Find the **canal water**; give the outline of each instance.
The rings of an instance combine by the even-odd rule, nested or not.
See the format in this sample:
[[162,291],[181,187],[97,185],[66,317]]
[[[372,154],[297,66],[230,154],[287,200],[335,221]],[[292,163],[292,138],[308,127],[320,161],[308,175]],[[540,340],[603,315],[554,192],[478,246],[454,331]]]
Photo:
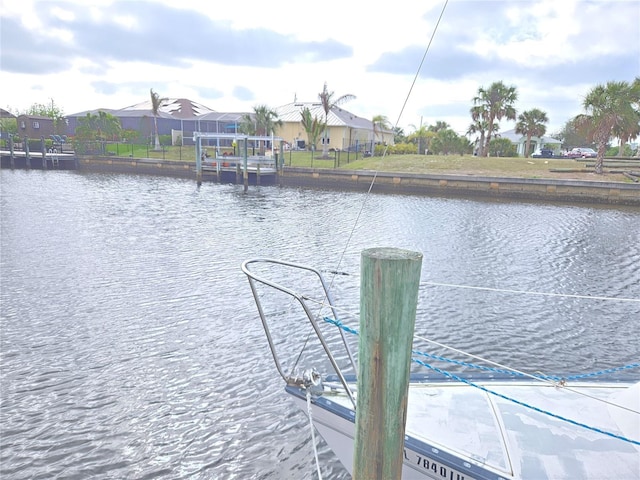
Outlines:
[[[432,339],[534,373],[587,373],[639,361],[640,304],[629,300],[640,299],[640,213],[639,209],[367,194],[254,186],[245,194],[241,186],[206,183],[198,188],[194,181],[144,176],[1,170],[0,415],[0,477],[4,479],[94,478],[161,479],[316,479],[311,436],[306,416],[293,407],[273,366],[247,282],[240,269],[241,262],[252,257],[276,257],[343,273],[332,278],[346,309],[357,312],[360,252],[367,247],[397,247],[424,253],[417,332]],[[322,441],[316,438],[323,478],[345,479],[350,477]],[[276,332],[278,338],[299,338],[293,326]]]

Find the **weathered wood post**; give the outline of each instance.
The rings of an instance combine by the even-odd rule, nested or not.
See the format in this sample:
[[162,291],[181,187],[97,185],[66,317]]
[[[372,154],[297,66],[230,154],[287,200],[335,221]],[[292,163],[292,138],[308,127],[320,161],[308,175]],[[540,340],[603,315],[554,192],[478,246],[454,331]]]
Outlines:
[[31,160],[30,156],[29,147],[28,137],[26,135],[24,138],[23,149],[25,153],[26,161],[26,168],[30,169],[31,167]]
[[10,158],[10,165],[11,169],[15,169],[15,158],[14,143],[14,139],[13,135],[9,134],[9,138]]
[[256,185],[260,186],[260,176],[261,174],[260,169],[260,165],[259,161],[256,165]]
[[46,145],[45,140],[43,135],[40,139],[41,143],[42,161],[43,170],[47,168],[46,149]]
[[401,479],[402,468],[412,342],[415,323],[422,257],[421,253],[393,248],[375,248],[364,250],[361,255],[361,287],[358,388],[353,473],[354,480],[375,480]]
[[195,150],[196,162],[196,177],[197,187],[201,186],[202,182],[202,156],[201,137],[198,135],[194,135],[194,139],[196,140]]
[[243,160],[244,170],[243,174],[244,192],[248,192],[248,139],[245,139],[244,145],[243,156]]

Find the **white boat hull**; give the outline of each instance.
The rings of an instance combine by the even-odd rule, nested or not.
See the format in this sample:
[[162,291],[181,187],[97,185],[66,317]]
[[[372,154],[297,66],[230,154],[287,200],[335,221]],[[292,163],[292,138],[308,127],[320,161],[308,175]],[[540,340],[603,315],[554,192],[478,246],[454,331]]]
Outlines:
[[[640,447],[626,440],[626,432],[634,432],[637,425],[617,425],[615,416],[602,413],[600,400],[610,395],[633,391],[628,384],[601,384],[578,385],[572,388],[582,393],[522,382],[497,382],[484,384],[501,395],[518,396],[524,403],[541,402],[568,417],[572,414],[580,421],[595,425],[593,431],[546,414],[544,409],[536,410],[493,395],[473,387],[448,382],[437,384],[418,383],[410,386],[402,479],[464,480],[553,479],[640,479]],[[328,393],[312,400],[312,423],[350,474],[353,465],[355,426],[355,413],[348,398],[335,392]],[[298,407],[308,414],[305,390],[297,387],[287,387]],[[600,430],[622,437],[618,439],[595,430]],[[584,397],[585,393],[595,398]]]

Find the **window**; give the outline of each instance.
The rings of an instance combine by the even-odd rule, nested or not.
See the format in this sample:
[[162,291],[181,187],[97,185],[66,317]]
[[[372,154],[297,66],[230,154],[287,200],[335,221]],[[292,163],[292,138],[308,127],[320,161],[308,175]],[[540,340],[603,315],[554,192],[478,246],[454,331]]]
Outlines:
[[33,121],[32,125],[34,129],[39,129],[39,122],[37,121]]
[[21,121],[20,128],[22,129],[26,129],[26,126],[25,121]]

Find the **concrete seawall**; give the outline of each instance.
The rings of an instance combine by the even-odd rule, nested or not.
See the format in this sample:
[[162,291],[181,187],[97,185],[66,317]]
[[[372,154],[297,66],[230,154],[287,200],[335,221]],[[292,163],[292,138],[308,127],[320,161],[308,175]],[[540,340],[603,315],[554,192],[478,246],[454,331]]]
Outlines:
[[280,176],[279,183],[284,186],[300,186],[337,189],[368,190],[374,177],[375,181],[372,191],[376,192],[427,195],[458,196],[525,199],[552,201],[581,202],[640,206],[640,184],[634,183],[544,179],[530,179],[439,174],[417,174],[393,172],[378,172],[359,170],[331,170],[287,167]]
[[[375,181],[372,192],[424,195],[481,197],[490,198],[506,198],[566,202],[575,202],[640,206],[640,184],[636,183],[543,179],[530,179],[441,174],[417,174],[394,172],[378,172],[362,170],[340,170],[285,167],[279,176],[278,183],[282,186],[338,189],[360,191],[368,191],[375,175]],[[84,157],[79,157],[79,170],[174,176],[195,179],[195,162],[115,157]]]
[[119,173],[145,174],[191,178],[195,179],[195,162],[177,161],[170,161],[158,159],[115,157],[81,156],[78,163],[78,170],[83,171],[114,172]]

